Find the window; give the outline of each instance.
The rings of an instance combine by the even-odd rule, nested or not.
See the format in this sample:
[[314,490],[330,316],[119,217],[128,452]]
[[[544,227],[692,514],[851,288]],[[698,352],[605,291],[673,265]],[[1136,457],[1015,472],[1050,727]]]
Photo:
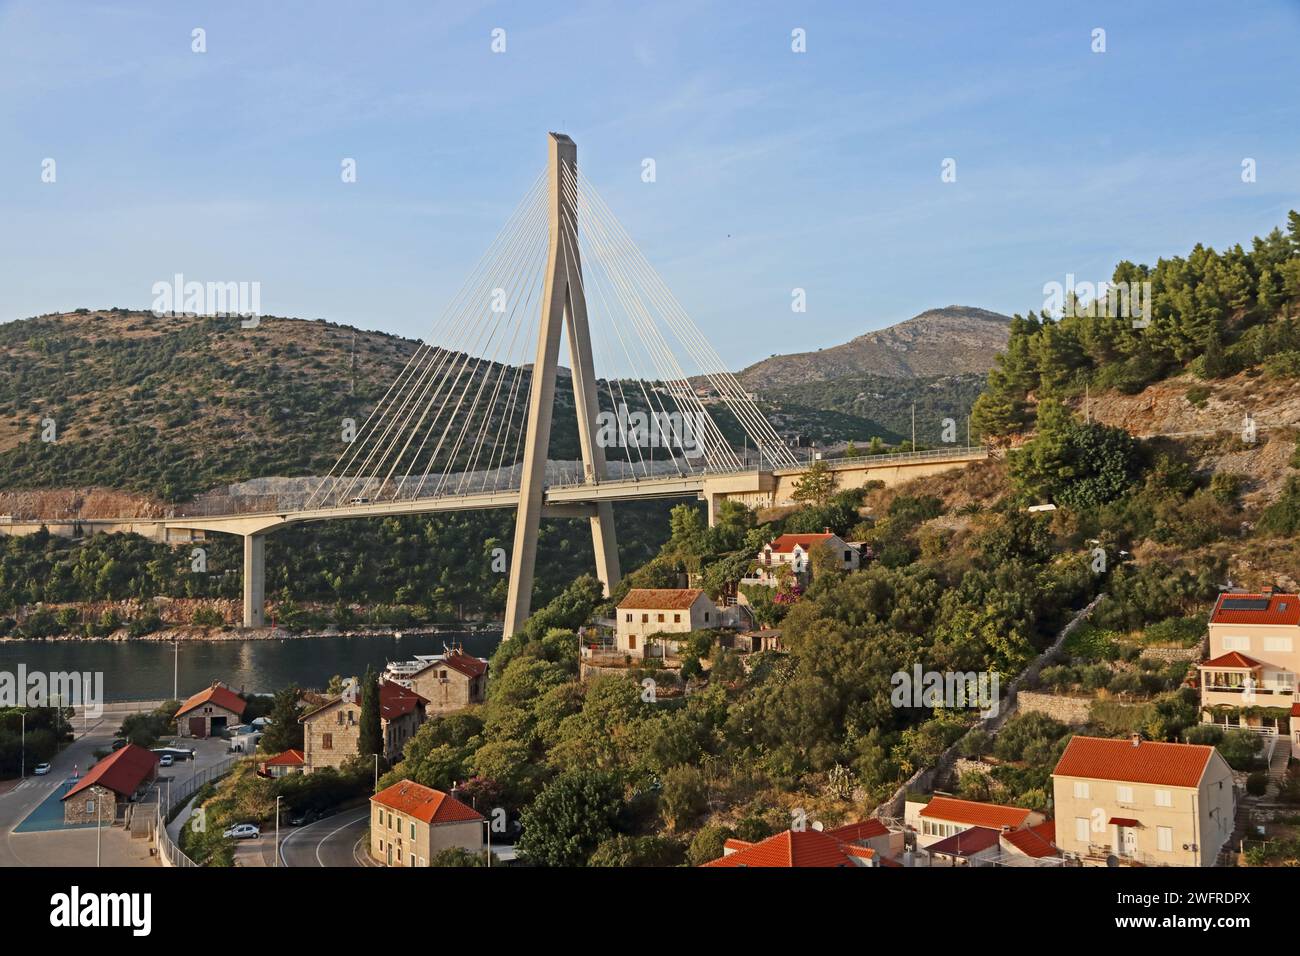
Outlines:
[[393,816],[391,812],[387,815],[387,824],[390,829],[393,827]]
[[657,616],[657,623],[663,623],[665,619],[664,613],[658,613]]
[[649,622],[649,617],[648,613],[643,613],[641,617],[641,623],[645,624]]
[[333,745],[332,734],[330,733],[324,733],[322,736],[322,749],[327,750],[331,750]]
[[95,803],[93,799],[88,799],[86,802],[86,812],[91,813],[95,812]]
[[1084,781],[1075,781],[1073,784],[1073,796],[1076,798],[1086,799],[1090,797],[1090,791],[1089,784]]
[[1293,651],[1293,641],[1291,637],[1273,636],[1263,638],[1263,651],[1284,652],[1289,653]]
[[340,726],[344,723],[345,719],[344,713],[341,709],[337,715],[337,722]]
[[845,563],[851,563],[852,556],[852,552],[849,550],[845,550],[844,553],[844,559],[843,559]]
[[1157,844],[1158,850],[1165,852],[1171,852],[1173,849],[1172,827],[1159,826],[1157,829]]
[[384,811],[380,808],[376,808],[376,826],[383,826]]
[[1085,817],[1075,817],[1075,838],[1078,843],[1086,844],[1089,842],[1089,819]]
[[625,619],[627,623],[631,623],[633,620],[633,616],[631,612],[627,612]]
[[1157,807],[1172,807],[1172,795],[1170,790],[1164,789],[1156,789],[1154,792],[1154,802]]
[[416,836],[416,829],[415,825],[412,821],[409,826],[410,838],[414,840]]
[[1133,787],[1125,785],[1117,785],[1116,790],[1116,800],[1122,803],[1133,803]]
[[1249,651],[1251,648],[1251,642],[1249,636],[1225,636],[1223,639],[1223,649],[1226,651]]
[[707,624],[708,623],[710,619],[710,612],[706,611],[704,613],[704,620]]
[[681,623],[681,617],[680,613],[675,613],[673,617],[673,623]]
[[628,646],[629,650],[636,650],[636,643],[637,639],[635,634],[630,634],[628,637]]

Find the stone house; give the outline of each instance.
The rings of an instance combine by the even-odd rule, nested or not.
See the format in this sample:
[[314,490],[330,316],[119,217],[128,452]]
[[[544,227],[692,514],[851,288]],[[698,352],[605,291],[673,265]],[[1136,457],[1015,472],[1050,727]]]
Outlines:
[[[298,718],[304,726],[303,772],[310,773],[325,767],[341,768],[349,759],[358,756],[362,707],[362,693],[354,682],[341,694]],[[385,756],[390,763],[400,759],[405,746],[425,718],[427,701],[418,693],[388,681],[379,683],[380,722]]]
[[210,687],[192,696],[184,702],[175,714],[178,734],[183,737],[193,737],[204,738],[240,724],[246,705],[245,700],[221,682],[214,682]]
[[443,714],[457,711],[485,701],[488,672],[488,661],[465,653],[459,649],[454,649],[406,676],[405,683],[425,700],[427,712],[434,714]]
[[159,759],[157,755],[142,747],[129,743],[98,762],[61,797],[65,825],[98,824],[111,825],[133,797],[155,778]]
[[662,656],[664,649],[661,643],[646,640],[656,634],[687,634],[693,631],[721,627],[723,623],[719,609],[703,590],[691,588],[678,589],[631,589],[618,605],[616,613],[615,647],[617,652],[633,657]]

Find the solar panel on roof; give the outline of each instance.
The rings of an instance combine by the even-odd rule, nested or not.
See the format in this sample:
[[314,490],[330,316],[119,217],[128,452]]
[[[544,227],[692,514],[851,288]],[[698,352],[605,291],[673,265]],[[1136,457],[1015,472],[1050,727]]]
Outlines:
[[1221,608],[1225,610],[1258,611],[1264,611],[1268,609],[1270,603],[1269,599],[1263,599],[1227,598],[1222,601]]

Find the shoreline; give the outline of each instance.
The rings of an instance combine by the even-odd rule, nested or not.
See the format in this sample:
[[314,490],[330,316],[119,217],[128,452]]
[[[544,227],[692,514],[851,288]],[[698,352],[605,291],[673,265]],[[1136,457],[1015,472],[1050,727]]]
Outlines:
[[108,635],[88,637],[84,635],[72,633],[36,638],[7,637],[0,639],[0,647],[12,643],[143,643],[210,642],[304,640],[319,638],[346,638],[428,636],[442,633],[455,634],[471,633],[476,634],[501,633],[502,625],[497,622],[460,622],[404,628],[369,628],[353,630],[335,630],[292,632],[279,628],[232,628],[228,629],[187,627],[162,630],[137,637],[130,637],[124,627]]

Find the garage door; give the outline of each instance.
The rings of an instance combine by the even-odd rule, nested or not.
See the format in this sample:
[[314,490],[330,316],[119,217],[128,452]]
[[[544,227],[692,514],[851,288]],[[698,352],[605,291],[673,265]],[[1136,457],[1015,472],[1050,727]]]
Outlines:
[[200,737],[206,737],[206,724],[203,716],[189,718],[189,728],[191,736]]

